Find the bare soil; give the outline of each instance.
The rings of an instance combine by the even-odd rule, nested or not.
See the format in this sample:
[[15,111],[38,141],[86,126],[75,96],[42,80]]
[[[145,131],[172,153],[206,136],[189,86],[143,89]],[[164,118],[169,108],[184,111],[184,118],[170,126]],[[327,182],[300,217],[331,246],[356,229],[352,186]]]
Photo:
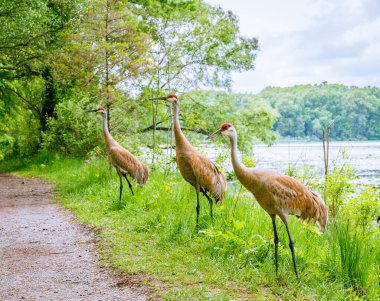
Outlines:
[[6,174],[0,174],[0,300],[129,300],[147,300],[150,294],[149,290],[130,281],[124,281],[120,278],[111,274],[106,268],[101,267],[96,249],[96,235],[92,232],[77,224],[70,212],[51,202],[52,196],[51,192],[52,186],[36,179],[24,178]]

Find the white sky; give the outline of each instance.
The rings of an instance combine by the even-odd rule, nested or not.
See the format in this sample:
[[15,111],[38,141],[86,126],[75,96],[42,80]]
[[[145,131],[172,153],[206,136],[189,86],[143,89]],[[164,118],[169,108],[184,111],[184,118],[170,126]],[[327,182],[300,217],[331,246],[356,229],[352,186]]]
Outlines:
[[242,73],[234,73],[232,91],[237,92],[250,92],[257,93],[268,86],[278,86],[282,87],[300,84],[318,84],[324,81],[362,87],[370,85],[380,87],[380,0],[374,0],[229,0],[204,0],[210,4],[220,6],[226,10],[231,10],[238,17],[241,33],[247,37],[255,37],[259,39],[260,48],[255,63],[255,70]]

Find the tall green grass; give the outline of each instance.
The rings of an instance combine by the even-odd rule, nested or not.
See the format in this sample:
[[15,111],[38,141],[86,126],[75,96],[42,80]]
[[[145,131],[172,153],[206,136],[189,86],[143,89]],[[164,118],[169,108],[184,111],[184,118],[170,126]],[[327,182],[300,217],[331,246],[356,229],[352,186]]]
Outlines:
[[378,245],[371,244],[371,238],[366,237],[361,231],[361,229],[356,229],[347,221],[336,220],[331,226],[331,250],[328,257],[329,267],[332,268],[330,275],[338,278],[348,287],[352,288],[361,296],[365,296],[368,289],[371,285],[369,282],[369,274],[377,272],[373,269],[379,267],[374,264],[375,252],[379,252]]
[[347,300],[359,298],[375,300],[380,298],[378,287],[380,276],[379,256],[369,256],[379,245],[377,237],[370,236],[365,239],[346,229],[344,224],[336,223],[329,226],[326,235],[320,234],[316,226],[304,224],[291,216],[290,227],[295,243],[295,250],[300,276],[298,281],[294,275],[286,231],[281,221],[277,221],[280,241],[279,250],[279,274],[275,274],[273,232],[270,218],[247,191],[237,183],[229,183],[226,200],[215,208],[215,226],[211,224],[207,200],[201,197],[200,231],[196,231],[195,222],[196,195],[194,189],[182,179],[177,171],[158,165],[152,170],[147,185],[142,188],[133,183],[135,196],[131,196],[129,189],[125,184],[121,210],[118,207],[118,190],[119,180],[113,168],[103,159],[86,162],[81,159],[69,159],[51,155],[41,155],[33,160],[4,163],[1,168],[30,176],[40,176],[56,185],[56,198],[75,213],[79,221],[99,229],[102,245],[101,254],[105,264],[123,273],[142,275],[140,280],[158,289],[156,294],[167,300]]

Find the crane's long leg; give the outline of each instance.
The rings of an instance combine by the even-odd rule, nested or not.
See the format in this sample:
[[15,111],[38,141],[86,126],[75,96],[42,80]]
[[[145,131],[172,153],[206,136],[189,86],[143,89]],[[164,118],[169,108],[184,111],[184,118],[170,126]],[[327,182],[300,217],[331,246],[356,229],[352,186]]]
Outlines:
[[275,258],[276,274],[278,271],[278,241],[279,243],[278,235],[276,227],[276,215],[270,215],[272,219],[272,223],[274,232],[274,236],[275,250]]
[[122,178],[120,174],[119,173],[120,186],[120,190],[119,201],[119,205],[118,203],[119,209],[121,205],[122,193],[123,186],[122,182]]
[[212,223],[212,225],[214,225],[214,221],[213,208],[213,202],[212,200],[207,194],[204,190],[204,189],[201,188],[201,191],[206,198],[208,199],[210,206],[210,215]]
[[196,219],[196,227],[198,230],[199,226],[199,220],[200,206],[199,197],[199,193],[200,192],[196,191],[197,199],[196,214],[197,214]]
[[292,254],[293,264],[295,273],[298,279],[298,274],[297,270],[296,261],[294,250],[294,242],[291,235],[287,222],[284,222],[286,227],[287,232],[289,237],[289,246],[291,250]]
[[131,191],[132,195],[134,195],[134,192],[131,184],[126,175],[124,175],[125,178],[128,183],[129,187]]
[[213,227],[214,226],[214,222],[213,207],[213,201],[209,198],[208,198],[210,206],[210,215],[212,223]]

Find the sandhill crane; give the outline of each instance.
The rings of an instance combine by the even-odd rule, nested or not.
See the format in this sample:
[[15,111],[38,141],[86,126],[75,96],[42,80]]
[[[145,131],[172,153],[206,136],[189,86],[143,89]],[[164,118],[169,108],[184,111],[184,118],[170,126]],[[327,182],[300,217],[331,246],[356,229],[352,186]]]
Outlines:
[[180,104],[178,98],[175,94],[171,94],[165,97],[152,98],[154,100],[164,100],[170,103],[173,111],[173,124],[176,147],[176,159],[177,165],[183,178],[195,188],[197,200],[196,213],[196,227],[199,228],[199,215],[200,211],[199,192],[202,192],[204,196],[208,199],[210,207],[210,216],[213,223],[213,198],[216,203],[223,201],[226,185],[226,179],[213,162],[204,156],[197,152],[184,135],[181,129],[179,119]]
[[288,225],[288,215],[292,214],[303,220],[308,220],[317,221],[324,233],[328,217],[328,208],[320,197],[316,194],[308,190],[303,184],[292,178],[267,169],[253,168],[248,168],[242,164],[238,158],[237,137],[237,132],[231,123],[224,123],[219,130],[207,137],[209,139],[221,134],[229,137],[231,145],[231,157],[233,168],[239,181],[251,192],[260,205],[271,217],[274,234],[276,274],[278,270],[278,236],[276,226],[276,216],[278,215],[285,224],[289,239],[289,246],[291,250],[294,269],[296,276],[298,277],[294,248],[294,243]]
[[134,180],[141,186],[145,184],[147,180],[149,175],[149,171],[147,166],[143,163],[138,160],[133,154],[119,145],[110,134],[107,123],[107,113],[104,108],[100,107],[99,109],[92,110],[88,110],[88,112],[96,112],[101,114],[103,118],[103,132],[106,146],[107,158],[110,164],[114,166],[119,176],[120,184],[119,207],[120,207],[121,202],[123,185],[122,180],[123,176],[126,180],[133,196],[134,194],[133,189],[131,184],[127,176],[129,175]]

